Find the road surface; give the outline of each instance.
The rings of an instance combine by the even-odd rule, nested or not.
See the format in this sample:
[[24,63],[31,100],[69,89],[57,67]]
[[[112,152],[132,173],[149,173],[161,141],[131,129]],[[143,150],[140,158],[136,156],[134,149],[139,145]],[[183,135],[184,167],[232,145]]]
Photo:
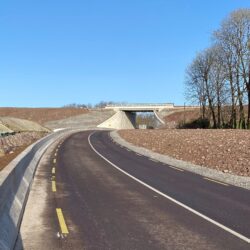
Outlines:
[[41,161],[32,188],[25,212],[16,249],[150,249],[250,249],[250,191],[212,180],[153,160],[135,153],[115,143],[111,138],[108,131],[87,131],[74,134],[58,145],[49,149]]

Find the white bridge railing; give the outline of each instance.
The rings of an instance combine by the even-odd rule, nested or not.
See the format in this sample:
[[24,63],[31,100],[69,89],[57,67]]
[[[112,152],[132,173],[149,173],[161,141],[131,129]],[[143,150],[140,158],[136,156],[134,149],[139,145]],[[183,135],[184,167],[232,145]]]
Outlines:
[[161,103],[157,104],[141,103],[137,103],[131,104],[132,103],[128,104],[116,104],[108,105],[104,108],[106,109],[123,110],[155,110],[170,109],[174,108],[174,104],[172,103]]
[[114,107],[119,106],[117,107],[122,106],[126,107],[129,106],[127,107],[132,106],[174,106],[174,104],[172,103],[152,103],[154,104],[146,103],[127,103],[129,104],[125,103],[124,104],[122,103],[120,104],[110,104],[106,106],[109,107]]

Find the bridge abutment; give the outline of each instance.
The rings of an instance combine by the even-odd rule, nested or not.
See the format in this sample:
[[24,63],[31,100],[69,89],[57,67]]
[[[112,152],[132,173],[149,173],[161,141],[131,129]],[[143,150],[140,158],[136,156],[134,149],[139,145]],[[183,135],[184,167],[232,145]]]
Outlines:
[[123,111],[119,111],[110,118],[99,125],[97,126],[100,128],[120,129],[135,129],[136,127],[136,114],[133,112]]

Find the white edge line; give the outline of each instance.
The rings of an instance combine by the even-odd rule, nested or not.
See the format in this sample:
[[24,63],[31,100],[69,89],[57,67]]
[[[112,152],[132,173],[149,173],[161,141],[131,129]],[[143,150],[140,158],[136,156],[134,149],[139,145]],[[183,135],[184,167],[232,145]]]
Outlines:
[[149,185],[140,180],[126,172],[110,161],[98,152],[94,147],[91,142],[91,136],[96,132],[94,132],[89,135],[88,140],[89,144],[94,152],[111,165],[118,170],[131,178],[144,186],[155,192],[173,202],[198,216],[211,223],[230,233],[235,236],[248,243],[250,243],[250,239],[231,229],[214,220],[199,212],[184,204],[165,194]]
[[207,177],[203,177],[203,179],[213,182],[219,184],[226,186],[229,186],[229,184],[221,182],[222,181],[218,181]]
[[182,171],[180,172],[184,172],[184,170],[170,165],[164,165],[171,168],[175,170]]
[[158,163],[160,162],[152,158],[147,158],[151,161],[154,162]]

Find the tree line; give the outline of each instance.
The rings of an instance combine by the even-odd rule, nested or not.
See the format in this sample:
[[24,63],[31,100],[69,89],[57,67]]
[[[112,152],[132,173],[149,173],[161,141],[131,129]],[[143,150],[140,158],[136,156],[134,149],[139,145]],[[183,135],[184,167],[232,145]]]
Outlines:
[[185,93],[187,100],[200,105],[201,114],[201,118],[211,121],[211,127],[216,128],[246,128],[250,129],[250,9],[240,9],[231,13],[221,24],[218,30],[213,33],[211,46],[197,54],[193,61],[188,67],[186,73],[186,79],[185,83],[186,89]]
[[78,108],[93,109],[104,108],[109,105],[117,105],[126,104],[126,102],[121,102],[105,101],[101,101],[95,104],[87,104],[71,103],[63,106],[63,108]]

